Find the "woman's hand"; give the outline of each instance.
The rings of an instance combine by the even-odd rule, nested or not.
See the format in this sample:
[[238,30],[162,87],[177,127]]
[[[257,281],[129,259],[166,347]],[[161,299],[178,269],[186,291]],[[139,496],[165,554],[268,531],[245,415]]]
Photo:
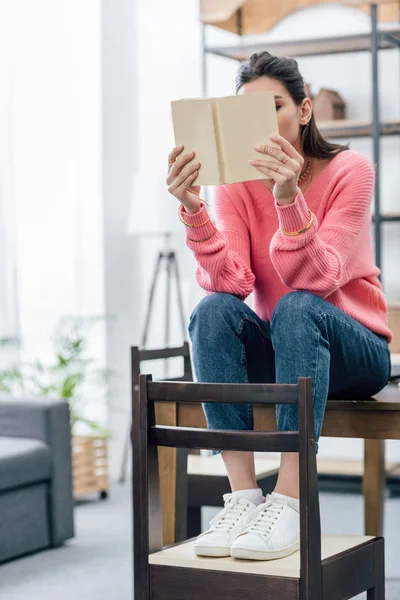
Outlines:
[[269,156],[274,160],[249,160],[250,164],[254,165],[259,171],[275,182],[273,193],[275,199],[279,205],[288,205],[293,203],[298,192],[298,182],[304,162],[303,158],[288,141],[278,134],[270,137],[271,140],[279,145],[280,149],[275,148],[268,146],[262,146],[255,149],[259,152]]
[[168,157],[168,175],[166,181],[168,185],[168,191],[181,202],[189,214],[193,214],[199,211],[201,205],[201,201],[199,196],[200,192],[200,186],[194,186],[193,184],[198,175],[201,164],[197,162],[191,165],[188,164],[195,156],[194,152],[182,155],[179,159],[178,157],[182,152],[184,147],[182,145],[174,148],[170,153]]

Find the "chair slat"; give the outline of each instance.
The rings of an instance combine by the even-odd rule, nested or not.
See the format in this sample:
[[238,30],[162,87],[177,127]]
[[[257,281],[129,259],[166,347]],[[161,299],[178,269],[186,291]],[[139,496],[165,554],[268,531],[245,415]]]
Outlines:
[[[167,378],[162,380],[164,382],[179,382],[192,381],[190,374],[186,374],[178,377],[171,378]],[[133,386],[133,390],[136,391],[140,390],[139,389],[139,384],[137,384]]]
[[178,357],[185,357],[188,353],[185,346],[180,346],[182,347],[167,348],[148,350],[147,349],[139,350],[139,358],[140,362],[144,361],[153,360],[164,359]]
[[157,446],[174,447],[193,449],[228,450],[262,452],[297,452],[299,447],[299,437],[298,432],[266,432],[244,431],[214,430],[195,428],[190,428],[159,426],[154,426],[149,429],[148,436],[149,443]]
[[193,402],[232,403],[271,404],[296,404],[298,400],[298,388],[296,384],[243,384],[221,383],[191,383],[193,382],[178,383],[157,381],[148,383],[148,400],[160,402],[176,402],[180,403]]

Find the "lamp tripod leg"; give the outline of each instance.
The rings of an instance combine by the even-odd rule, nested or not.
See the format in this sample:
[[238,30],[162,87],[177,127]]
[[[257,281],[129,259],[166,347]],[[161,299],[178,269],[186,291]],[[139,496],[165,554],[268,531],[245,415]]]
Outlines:
[[141,347],[144,348],[146,347],[148,334],[149,330],[150,322],[154,300],[154,296],[157,282],[161,266],[162,261],[164,257],[163,253],[159,252],[155,268],[152,279],[148,305],[145,320],[145,324],[143,332]]

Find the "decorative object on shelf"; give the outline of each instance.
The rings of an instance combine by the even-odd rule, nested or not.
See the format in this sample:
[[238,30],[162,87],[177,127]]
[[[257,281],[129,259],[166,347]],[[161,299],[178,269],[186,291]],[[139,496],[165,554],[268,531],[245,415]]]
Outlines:
[[324,88],[321,88],[318,94],[313,99],[313,110],[314,116],[317,122],[322,121],[344,120],[346,117],[346,103],[337,91]]
[[[211,25],[230,32],[245,35],[250,35],[266,33],[280,21],[294,12],[306,8],[323,4],[332,4],[332,0],[284,0],[238,0],[200,0],[200,20],[205,25]],[[338,0],[336,4],[347,6],[351,6],[369,14],[372,2],[378,6],[379,20],[383,22],[399,21],[399,5],[397,1],[379,0]]]
[[[86,356],[87,344],[87,336],[92,326],[104,319],[100,317],[87,318],[63,317],[60,322],[52,338],[54,354],[54,361],[47,365],[38,359],[13,365],[0,373],[0,392],[11,395],[24,395],[34,397],[46,396],[65,399],[69,404],[71,420],[74,497],[99,492],[102,499],[106,497],[109,486],[108,477],[107,442],[110,432],[99,422],[86,417],[83,409],[88,385],[102,390],[106,388],[110,374],[109,370],[96,367],[95,361]],[[15,344],[15,339],[9,342]]]

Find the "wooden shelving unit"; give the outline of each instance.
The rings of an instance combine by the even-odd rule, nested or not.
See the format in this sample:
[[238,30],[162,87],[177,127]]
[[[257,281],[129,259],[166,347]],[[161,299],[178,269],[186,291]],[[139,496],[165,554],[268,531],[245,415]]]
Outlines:
[[[263,42],[247,44],[242,42],[237,45],[231,46],[210,46],[204,48],[205,53],[215,55],[240,61],[247,60],[253,53],[257,53],[267,49],[272,54],[278,56],[305,57],[320,55],[326,55],[365,51],[371,50],[371,34],[361,34],[324,38],[307,39],[287,42]],[[400,27],[392,27],[394,26],[380,29],[379,49],[384,49],[393,48],[393,40],[400,42]]]
[[[388,3],[382,0],[368,0],[363,8],[369,10],[371,18],[371,31],[367,33],[321,38],[276,42],[265,41],[246,43],[243,33],[261,33],[261,21],[271,26],[278,21],[278,12],[285,9],[277,4],[268,12],[260,0],[257,4],[260,13],[258,24],[255,13],[255,6],[242,2],[242,7],[223,22],[218,24],[217,20],[213,23],[223,29],[237,33],[239,42],[235,45],[223,46],[208,46],[206,42],[206,28],[212,24],[210,20],[203,20],[203,95],[207,96],[207,69],[206,58],[208,54],[241,61],[248,59],[253,53],[267,50],[274,55],[280,56],[305,57],[371,51],[372,107],[371,121],[360,121],[350,120],[319,123],[320,131],[326,138],[337,139],[364,138],[371,137],[373,141],[373,161],[376,172],[375,195],[373,220],[376,261],[378,267],[382,270],[382,236],[381,225],[385,222],[400,222],[400,205],[398,214],[382,214],[380,198],[380,136],[400,135],[400,120],[380,122],[379,97],[378,59],[379,52],[395,47],[400,48],[400,23],[393,22],[397,17],[396,2]],[[378,9],[384,12],[379,13],[392,21],[390,25],[378,25]],[[337,4],[358,4],[354,1],[342,0]],[[310,0],[303,5],[319,4],[316,0]],[[292,10],[296,9],[296,0],[291,0]]]
[[[323,122],[317,122],[318,126],[322,134],[326,137],[336,139],[362,138],[364,137],[372,137],[372,122],[351,120],[335,120],[337,121]],[[388,121],[380,124],[380,136],[400,135],[400,120],[393,121]]]

